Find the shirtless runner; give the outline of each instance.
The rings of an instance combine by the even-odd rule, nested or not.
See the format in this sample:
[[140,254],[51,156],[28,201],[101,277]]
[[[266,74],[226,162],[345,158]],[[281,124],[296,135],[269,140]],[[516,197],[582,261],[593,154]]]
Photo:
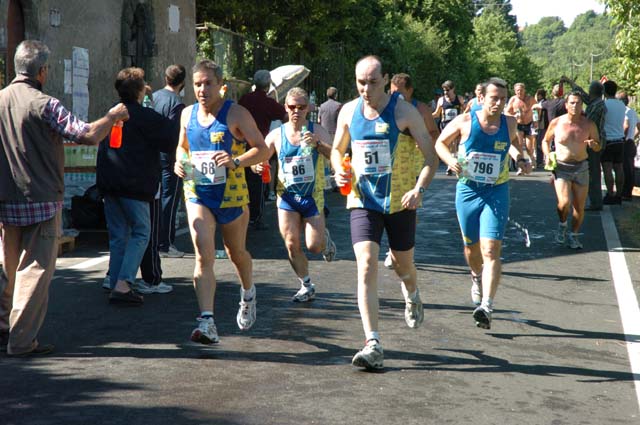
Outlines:
[[[568,97],[566,102],[567,114],[556,118],[551,122],[543,140],[542,149],[546,158],[545,163],[547,167],[551,167],[553,162],[550,156],[550,141],[555,140],[556,167],[553,172],[555,177],[555,188],[558,201],[557,208],[559,219],[558,231],[556,237],[556,242],[563,244],[567,243],[570,248],[579,249],[583,247],[578,238],[578,233],[584,218],[584,210],[589,184],[589,172],[587,147],[597,152],[601,149],[600,142],[596,125],[582,114],[582,98],[578,92],[572,92]],[[571,231],[567,236],[567,222],[570,206],[574,207]]]
[[[526,93],[526,89],[524,83],[516,83],[514,86],[515,95],[511,97],[505,110],[505,114],[515,116],[517,123],[518,136],[520,144],[528,153],[528,157],[525,153],[525,159],[532,161],[532,167],[535,168],[536,142],[536,137],[532,134],[533,124],[533,105],[536,103],[534,98]],[[522,169],[519,169],[517,174],[522,175]]]

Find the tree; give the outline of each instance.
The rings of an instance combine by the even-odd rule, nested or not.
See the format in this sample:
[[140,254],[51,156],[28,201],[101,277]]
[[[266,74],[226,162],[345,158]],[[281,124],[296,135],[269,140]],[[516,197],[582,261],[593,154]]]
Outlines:
[[510,24],[503,15],[495,12],[485,12],[474,20],[474,31],[473,52],[479,63],[480,71],[479,80],[483,80],[493,76],[504,78],[510,85],[521,82],[531,89],[537,88],[539,84],[539,69],[529,58],[525,49],[518,46],[517,38],[511,29]]
[[537,24],[527,25],[523,30],[521,34],[523,44],[536,63],[541,64],[543,58],[551,55],[553,51],[553,44],[556,38],[564,34],[567,30],[561,18],[557,17],[543,17]]
[[617,57],[616,61],[619,66],[617,70],[617,83],[631,93],[636,94],[640,93],[640,3],[636,0],[603,0],[612,19],[613,25],[617,26],[618,31],[615,36],[615,49]]

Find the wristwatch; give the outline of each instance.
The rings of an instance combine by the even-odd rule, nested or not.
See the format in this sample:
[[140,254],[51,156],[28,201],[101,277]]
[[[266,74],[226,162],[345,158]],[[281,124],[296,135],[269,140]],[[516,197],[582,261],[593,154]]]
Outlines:
[[423,187],[419,187],[419,189],[418,189],[420,194],[422,194],[427,190]]
[[239,158],[235,158],[234,157],[233,162],[235,166],[235,168],[238,168],[240,164],[240,160]]

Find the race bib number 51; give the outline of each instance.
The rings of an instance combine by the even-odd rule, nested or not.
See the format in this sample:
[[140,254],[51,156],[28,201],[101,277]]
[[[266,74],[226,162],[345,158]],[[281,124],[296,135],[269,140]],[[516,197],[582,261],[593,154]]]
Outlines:
[[213,154],[218,151],[197,151],[192,153],[192,160],[195,184],[200,185],[217,185],[226,183],[226,170],[224,166],[218,167],[212,158]]
[[356,140],[352,142],[353,160],[353,166],[355,171],[358,175],[387,174],[391,172],[391,165],[390,144],[388,139],[382,140]]

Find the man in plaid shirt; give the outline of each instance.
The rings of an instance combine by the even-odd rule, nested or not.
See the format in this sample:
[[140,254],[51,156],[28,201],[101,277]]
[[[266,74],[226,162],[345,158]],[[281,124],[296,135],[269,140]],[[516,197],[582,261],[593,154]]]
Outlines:
[[62,106],[58,100],[43,93],[42,88],[48,77],[49,48],[40,41],[26,40],[19,45],[14,58],[16,77],[9,86],[0,91],[0,223],[2,227],[3,258],[4,271],[0,276],[0,350],[6,350],[9,356],[25,356],[50,353],[53,349],[52,345],[39,344],[36,338],[47,311],[48,289],[54,272],[57,253],[57,240],[61,227],[61,214],[64,191],[64,161],[63,138],[79,143],[95,145],[105,138],[115,122],[129,119],[125,105],[118,104],[103,117],[91,123],[81,121]]

